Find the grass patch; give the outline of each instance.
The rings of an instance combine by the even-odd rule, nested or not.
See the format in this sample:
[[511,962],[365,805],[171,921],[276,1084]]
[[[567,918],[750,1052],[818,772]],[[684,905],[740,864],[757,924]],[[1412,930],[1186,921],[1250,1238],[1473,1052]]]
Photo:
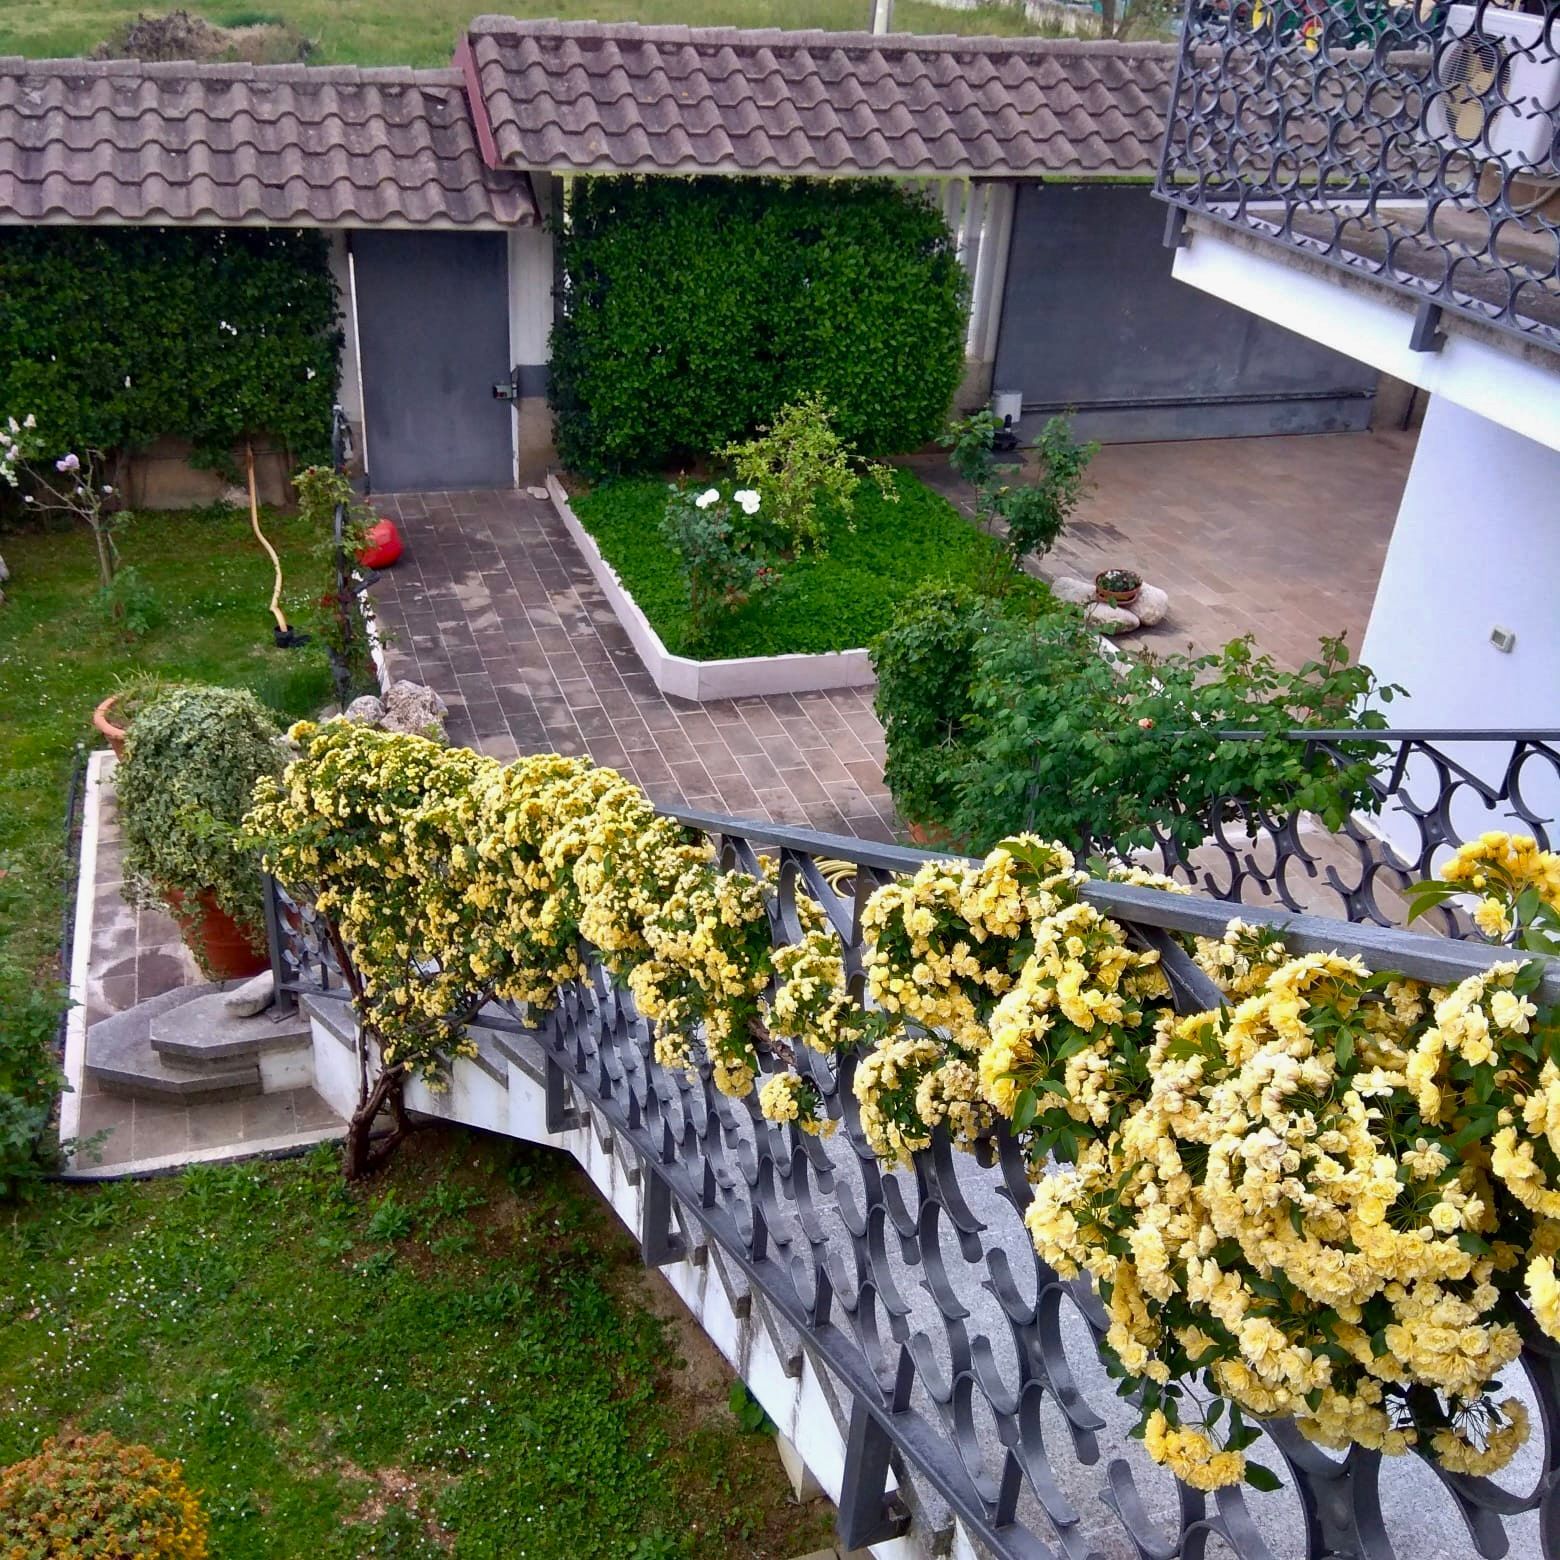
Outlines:
[[60,1428],[104,1429],[180,1460],[211,1517],[216,1560],[359,1560],[362,1556],[649,1560],[744,1556],[780,1560],[828,1542],[828,1507],[793,1505],[770,1440],[742,1433],[725,1403],[730,1378],[661,1317],[633,1247],[584,1179],[562,1156],[453,1130],[421,1135],[371,1188],[346,1188],[332,1147],[290,1163],[192,1168],[176,1179],[84,1189],[52,1186],[0,1227],[0,1464],[28,1455]]
[[[263,19],[293,28],[312,43],[310,62],[426,66],[449,65],[456,42],[477,12],[470,0],[286,0],[260,5],[209,0],[186,7],[216,25],[239,26]],[[869,30],[872,20],[869,0],[704,0],[515,0],[503,10],[521,18],[593,19],[609,22],[843,30]],[[9,0],[0,10],[0,53],[41,57],[86,54],[139,13],[171,10],[172,4],[149,7],[146,0]],[[895,30],[926,34],[950,33],[1026,35],[1038,32],[1015,6],[985,6],[969,11],[952,11],[918,0],[900,0],[895,9]]]
[[[827,554],[799,558],[785,565],[779,582],[722,620],[704,641],[693,641],[685,580],[659,533],[668,487],[659,479],[627,479],[609,483],[571,501],[577,515],[671,652],[708,659],[835,651],[865,646],[888,626],[897,603],[926,580],[944,580],[977,588],[1001,574],[1001,544],[973,528],[949,503],[906,470],[893,473],[899,500],[887,501],[867,482],[857,494],[854,530],[834,526]],[[1045,586],[1027,576],[1018,577],[1014,588],[1047,598]]]
[[[130,643],[96,607],[97,573],[87,529],[40,529],[0,536],[0,547],[12,574],[0,612],[0,889],[0,959],[36,973],[50,972],[58,946],[65,868],[62,836],[66,781],[77,744],[101,745],[90,723],[93,707],[127,677],[142,672],[248,688],[286,720],[310,713],[329,700],[332,685],[324,652],[317,644],[287,651],[274,648],[267,606],[272,584],[272,567],[251,536],[246,513],[215,511],[137,515],[120,533],[121,552],[155,594],[155,627]],[[323,587],[325,564],[312,553],[317,540],[297,518],[270,516],[266,530],[282,558],[287,586],[283,610],[307,623]]]

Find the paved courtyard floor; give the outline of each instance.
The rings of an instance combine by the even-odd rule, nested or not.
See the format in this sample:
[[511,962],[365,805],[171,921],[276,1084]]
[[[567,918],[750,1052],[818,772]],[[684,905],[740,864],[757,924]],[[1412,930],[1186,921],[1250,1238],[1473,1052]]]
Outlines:
[[[1413,431],[1112,445],[1102,448],[1089,469],[1092,487],[1068,529],[1039,570],[1048,578],[1069,574],[1088,579],[1111,565],[1131,568],[1170,594],[1170,618],[1157,628],[1118,639],[1123,646],[1206,653],[1245,633],[1281,662],[1295,667],[1316,653],[1321,636],[1342,634],[1358,656],[1417,437]],[[936,455],[913,462],[922,478],[969,506],[970,492]]]

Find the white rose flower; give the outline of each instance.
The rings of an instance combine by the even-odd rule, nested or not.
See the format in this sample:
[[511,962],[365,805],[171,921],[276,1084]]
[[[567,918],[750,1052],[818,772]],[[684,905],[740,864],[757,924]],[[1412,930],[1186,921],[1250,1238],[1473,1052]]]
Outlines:
[[696,507],[702,510],[719,501],[720,495],[718,488],[711,487],[702,492],[695,500]]
[[756,514],[760,506],[760,495],[756,490],[748,489],[743,489],[735,491],[734,498],[745,514],[750,516]]

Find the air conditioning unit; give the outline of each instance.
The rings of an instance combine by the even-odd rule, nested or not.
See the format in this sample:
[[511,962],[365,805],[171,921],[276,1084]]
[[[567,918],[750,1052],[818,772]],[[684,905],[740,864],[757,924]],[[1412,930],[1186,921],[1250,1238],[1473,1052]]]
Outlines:
[[1553,169],[1555,136],[1560,129],[1560,53],[1555,48],[1560,29],[1546,34],[1545,16],[1474,5],[1451,5],[1437,50],[1426,116],[1426,131],[1436,141],[1482,160],[1497,160],[1513,169]]

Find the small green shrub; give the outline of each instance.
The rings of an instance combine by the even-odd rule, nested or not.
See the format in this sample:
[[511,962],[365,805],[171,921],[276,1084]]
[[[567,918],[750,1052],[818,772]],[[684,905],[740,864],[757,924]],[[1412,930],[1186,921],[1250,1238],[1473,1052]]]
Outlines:
[[260,776],[279,773],[283,759],[279,730],[270,714],[249,691],[214,687],[183,687],[150,702],[139,711],[128,734],[125,759],[118,772],[118,798],[126,845],[126,879],[141,902],[162,903],[170,891],[193,898],[206,890],[249,936],[257,949],[264,945],[260,882],[256,858],[238,833]]
[[1032,553],[1044,554],[1055,544],[1086,490],[1086,469],[1099,449],[1098,443],[1078,443],[1073,437],[1068,419],[1058,416],[1047,420],[1036,448],[1040,465],[1035,482],[1001,486],[994,499],[995,511],[1008,525],[1008,547],[1015,564],[1021,566],[1024,558]]
[[39,1454],[0,1472],[0,1551],[8,1556],[65,1560],[112,1560],[156,1556],[169,1560],[206,1560],[208,1523],[194,1494],[187,1487],[179,1464],[159,1458],[146,1446],[120,1443],[107,1434],[47,1440]]
[[30,972],[11,966],[0,966],[0,1199],[16,1197],[33,1185],[49,1169],[42,1138],[64,1078],[55,1057],[54,1042],[64,1001],[62,993],[50,983],[38,981]]
[[[878,710],[887,734],[886,779],[902,815],[978,852],[1026,829],[1080,848],[1147,846],[1158,831],[1189,847],[1204,838],[1210,806],[1231,796],[1280,814],[1298,809],[1317,813],[1334,829],[1352,809],[1375,807],[1369,781],[1376,752],[1367,735],[1386,723],[1373,705],[1398,691],[1380,685],[1368,668],[1352,663],[1341,641],[1324,639],[1320,658],[1291,673],[1241,639],[1212,656],[1110,661],[1100,654],[1097,634],[1074,609],[1029,616],[966,593],[932,590],[909,600],[874,647]],[[1360,728],[1363,738],[1339,763],[1281,735],[1303,726]],[[1217,742],[1206,733],[1223,729],[1254,733],[1250,740]]]
[[810,394],[782,408],[771,425],[761,428],[752,439],[727,446],[720,454],[731,463],[739,479],[757,489],[763,497],[763,520],[776,531],[779,544],[787,552],[824,551],[827,544],[826,520],[850,525],[863,469],[876,484],[880,494],[891,501],[897,498],[888,467],[860,460],[834,430],[828,408],[817,394]]
[[971,682],[977,646],[982,637],[993,632],[999,620],[994,602],[970,590],[939,583],[928,585],[906,599],[890,627],[872,646],[872,662],[877,678],[875,709],[886,731],[885,780],[903,819],[918,824],[938,824],[948,813],[950,777],[966,762],[967,730],[972,713]]
[[813,393],[833,409],[838,436],[868,455],[919,447],[939,429],[962,372],[967,285],[943,216],[923,197],[881,181],[594,177],[574,181],[569,226],[559,237],[566,311],[553,334],[550,395],[557,414],[557,445],[566,466],[591,475],[652,470],[699,458],[773,421],[786,404]]

